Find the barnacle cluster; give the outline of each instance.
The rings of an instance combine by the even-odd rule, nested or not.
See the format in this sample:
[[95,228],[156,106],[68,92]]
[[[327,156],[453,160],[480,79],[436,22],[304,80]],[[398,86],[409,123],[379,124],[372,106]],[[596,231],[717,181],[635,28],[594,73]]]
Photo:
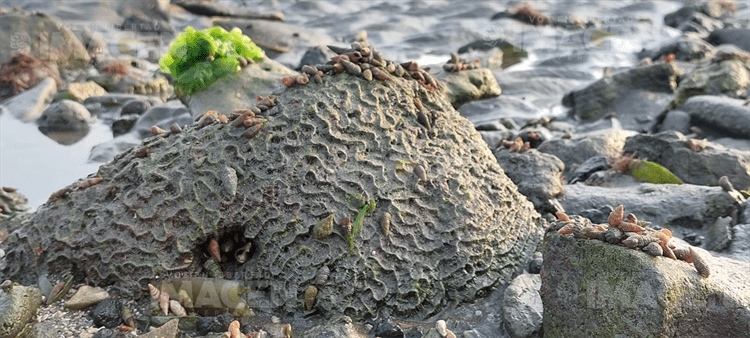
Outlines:
[[313,66],[308,65],[303,66],[301,74],[282,78],[282,83],[288,87],[298,84],[308,84],[310,76],[315,83],[322,83],[322,78],[326,75],[332,75],[344,73],[360,77],[368,81],[378,80],[383,81],[390,81],[392,76],[414,79],[427,88],[433,90],[439,87],[439,83],[427,70],[420,68],[417,62],[411,61],[398,64],[386,58],[366,41],[359,41],[351,44],[351,48],[344,48],[333,46],[327,46],[333,51],[338,54],[325,64]]
[[188,95],[205,88],[221,77],[239,72],[241,67],[245,66],[252,61],[260,61],[264,56],[263,51],[252,42],[249,37],[243,35],[239,28],[235,28],[228,32],[219,26],[199,31],[187,26],[184,32],[177,36],[170,46],[170,50],[159,61],[161,72],[170,73],[176,78],[175,91],[178,95]]
[[551,224],[550,229],[556,231],[562,235],[573,234],[576,238],[593,239],[607,242],[611,244],[618,244],[633,249],[640,249],[653,256],[665,256],[676,260],[680,259],[688,263],[693,263],[699,274],[704,277],[709,277],[710,270],[705,260],[694,250],[690,247],[678,246],[670,243],[673,234],[667,229],[656,230],[650,227],[650,222],[638,220],[634,214],[624,215],[624,207],[620,205],[609,214],[607,224],[594,224],[586,218],[574,215],[572,220],[565,212],[557,212],[558,221]]

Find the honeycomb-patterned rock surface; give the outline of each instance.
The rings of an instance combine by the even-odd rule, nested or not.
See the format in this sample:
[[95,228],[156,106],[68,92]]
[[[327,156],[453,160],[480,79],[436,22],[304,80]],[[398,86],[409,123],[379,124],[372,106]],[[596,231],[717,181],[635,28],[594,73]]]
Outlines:
[[[460,302],[472,301],[491,286],[506,282],[524,264],[540,239],[543,222],[530,203],[517,191],[470,122],[459,115],[442,95],[403,78],[370,82],[343,74],[324,78],[323,83],[288,88],[276,98],[277,105],[262,114],[269,120],[252,140],[242,137],[245,128],[219,123],[151,137],[102,166],[94,176],[102,177],[102,183],[83,189],[75,188],[66,196],[43,205],[9,237],[0,275],[26,283],[35,283],[39,273],[57,274],[68,271],[97,285],[114,284],[126,293],[143,295],[149,282],[169,274],[204,274],[209,239],[237,235],[254,246],[244,264],[229,259],[221,264],[224,271],[234,271],[230,278],[243,280],[256,291],[265,291],[273,311],[305,312],[304,293],[311,284],[319,289],[312,311],[360,316],[386,309],[391,314],[424,317]],[[342,222],[348,218],[353,226],[364,203],[375,202],[376,208],[363,216],[360,230],[349,244]],[[319,240],[315,234],[315,225],[333,214],[333,234]],[[391,215],[389,234],[384,233],[380,220],[386,212]],[[416,165],[424,166],[426,177],[422,180],[413,172]],[[431,123],[428,130],[417,114],[421,108]],[[328,279],[318,277],[318,270],[328,268]]]

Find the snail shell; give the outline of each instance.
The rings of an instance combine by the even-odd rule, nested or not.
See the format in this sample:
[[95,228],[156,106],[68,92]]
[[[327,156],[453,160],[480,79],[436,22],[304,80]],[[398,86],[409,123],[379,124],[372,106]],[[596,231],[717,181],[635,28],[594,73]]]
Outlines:
[[257,124],[250,127],[246,129],[243,135],[244,138],[251,139],[255,137],[259,132],[263,125],[262,122],[261,124]]
[[689,248],[685,247],[678,247],[674,249],[673,248],[673,252],[677,258],[684,261],[688,263],[693,263],[694,261]]
[[160,135],[165,133],[167,132],[163,129],[157,126],[152,126],[150,130],[151,134],[154,135]]
[[414,174],[421,180],[425,181],[427,179],[426,174],[425,168],[420,164],[421,165],[416,165],[413,170]]
[[163,315],[166,316],[168,315],[170,305],[170,301],[169,296],[167,292],[160,292],[159,299],[158,297],[158,302],[159,306],[162,311]]
[[240,263],[245,263],[247,260],[247,255],[250,250],[252,246],[251,242],[249,242],[237,250],[235,252],[235,259]]
[[218,242],[215,239],[211,239],[209,243],[209,251],[212,256],[217,262],[221,262],[220,246]]
[[373,79],[373,75],[371,70],[369,69],[367,69],[362,72],[362,77],[368,81],[372,81]]
[[170,126],[170,131],[173,133],[179,133],[183,130],[182,129],[178,123],[176,122]]
[[618,227],[618,226],[622,220],[624,213],[624,208],[622,205],[618,205],[610,214],[608,218],[608,223],[610,227]]
[[728,192],[730,192],[734,190],[734,188],[732,184],[729,180],[727,176],[721,176],[718,181],[718,185],[722,187],[722,189]]
[[283,77],[281,80],[282,84],[287,87],[290,87],[296,83],[296,77],[294,76],[286,76],[288,77]]
[[240,330],[240,324],[236,319],[229,324],[228,331],[230,335],[230,338],[240,338],[244,337]]
[[311,285],[305,290],[304,295],[304,300],[307,311],[311,311],[315,301],[318,291],[317,287]]
[[425,114],[421,110],[417,112],[417,118],[418,122],[422,125],[428,130],[432,129],[431,128],[431,125],[429,120]]
[[631,223],[638,224],[638,221],[636,217],[633,213],[629,213],[626,217],[627,221]]
[[150,294],[153,300],[159,300],[160,293],[161,293],[159,289],[156,288],[156,287],[149,283],[148,285],[149,291]]
[[350,61],[345,60],[341,60],[340,62],[347,72],[353,75],[354,75],[358,76],[362,74],[362,72],[361,68],[357,65]]
[[210,277],[223,279],[226,277],[225,276],[219,265],[219,263],[213,258],[209,258],[204,264],[204,268],[205,268]]
[[381,226],[385,236],[389,236],[391,220],[391,214],[387,212],[382,215],[380,222]]
[[689,249],[692,259],[693,257],[693,263],[696,269],[701,276],[705,278],[705,277],[709,277],[710,273],[710,270],[706,261],[698,254],[696,250],[692,250],[694,249],[692,248]]
[[182,289],[178,291],[178,300],[180,303],[185,309],[192,310],[194,307],[192,300],[188,294],[186,290]]
[[306,74],[302,74],[296,77],[296,83],[301,84],[303,85],[308,83],[309,82],[309,78],[308,77]]
[[318,74],[318,69],[314,66],[306,65],[302,67],[301,71],[306,74],[310,76],[314,76],[314,75]]
[[176,300],[170,300],[169,303],[169,307],[172,312],[177,316],[180,317],[187,316],[187,314],[185,308]]
[[447,334],[447,326],[445,321],[443,320],[438,320],[435,325],[435,327],[438,333],[443,337],[445,337]]
[[386,81],[390,80],[389,77],[386,72],[383,71],[378,68],[374,67],[375,68],[371,68],[373,75],[374,78],[382,81]]
[[642,249],[649,254],[649,255],[657,257],[663,255],[663,251],[661,247],[658,243],[654,242],[651,242]]
[[510,152],[516,152],[522,148],[523,146],[523,140],[519,137],[517,137],[512,143],[512,144],[509,149]]
[[326,266],[324,266],[319,269],[318,269],[315,280],[315,284],[318,285],[324,285],[328,279],[330,274],[330,269]]
[[320,240],[324,239],[332,233],[333,229],[333,222],[334,224],[333,213],[327,217],[319,222],[315,227],[314,230],[316,238]]
[[321,84],[323,82],[322,79],[321,75],[319,74],[315,74],[313,77],[313,81],[316,83]]
[[570,221],[570,220],[569,216],[565,213],[561,211],[559,211],[555,213],[559,222],[565,222]]

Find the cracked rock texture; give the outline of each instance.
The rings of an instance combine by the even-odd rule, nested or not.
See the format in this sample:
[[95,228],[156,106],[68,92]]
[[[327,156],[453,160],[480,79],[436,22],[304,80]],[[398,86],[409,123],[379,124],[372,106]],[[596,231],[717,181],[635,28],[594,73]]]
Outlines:
[[[68,271],[97,285],[114,284],[126,294],[145,294],[146,284],[159,277],[178,273],[203,274],[209,239],[237,235],[252,243],[251,257],[243,264],[225,261],[222,267],[254,290],[268,293],[269,311],[304,312],[304,289],[315,284],[319,290],[313,309],[326,314],[361,316],[379,312],[424,317],[457,303],[472,301],[500,283],[508,282],[514,273],[526,264],[541,236],[543,221],[504,173],[474,126],[454,110],[446,97],[425,89],[412,80],[368,81],[342,74],[324,78],[324,84],[291,87],[277,97],[277,105],[265,113],[268,121],[256,136],[249,140],[243,137],[244,128],[216,123],[197,130],[194,124],[179,133],[151,137],[102,166],[96,173],[104,182],[85,189],[74,188],[68,196],[42,205],[6,242],[7,257],[0,265],[0,277],[33,284],[39,273],[55,274]],[[354,223],[363,201],[376,201],[376,208],[362,219],[361,231],[353,238],[353,253],[340,223],[347,218]],[[415,99],[430,113],[432,129],[420,132]],[[333,234],[317,240],[314,226],[333,214]],[[387,212],[392,214],[389,237],[381,230],[380,219]],[[417,162],[426,168],[426,180],[420,180],[411,171]],[[325,266],[330,270],[329,278],[316,282],[317,271]]]
[[700,276],[692,264],[663,257],[652,257],[644,252],[595,240],[577,239],[572,236],[550,233],[545,238],[544,261],[541,273],[542,284],[540,292],[544,306],[543,328],[545,336],[560,337],[721,337],[746,336],[750,326],[750,285],[746,282],[750,276],[750,264],[721,257],[712,257],[705,250],[696,249],[710,267],[711,275],[706,278]]

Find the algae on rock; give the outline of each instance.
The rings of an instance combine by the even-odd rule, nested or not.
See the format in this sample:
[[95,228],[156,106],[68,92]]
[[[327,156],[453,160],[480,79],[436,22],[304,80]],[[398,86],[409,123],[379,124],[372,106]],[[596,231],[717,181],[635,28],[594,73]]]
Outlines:
[[[96,172],[104,181],[86,189],[72,189],[68,196],[43,205],[8,239],[6,259],[0,263],[0,275],[33,283],[37,274],[69,271],[98,285],[115,284],[127,294],[143,293],[147,284],[158,277],[180,273],[201,274],[209,239],[236,236],[252,243],[253,250],[245,263],[223,262],[225,271],[232,271],[254,290],[268,293],[269,311],[304,312],[304,290],[315,282],[318,269],[330,269],[329,279],[319,284],[313,310],[329,315],[374,315],[381,312],[424,318],[444,308],[476,299],[491,287],[509,281],[512,275],[527,262],[539,239],[543,220],[507,177],[472,124],[456,112],[441,91],[431,91],[410,80],[394,78],[389,81],[367,81],[344,74],[324,77],[323,83],[291,87],[276,97],[276,106],[263,113],[268,121],[253,139],[242,138],[244,128],[218,123],[148,138],[142,144],[118,156]],[[351,204],[350,195],[374,202],[376,207],[362,221],[361,230],[353,239],[356,249],[351,253],[340,222],[356,218],[361,206]],[[417,162],[426,168],[426,180],[398,170],[397,163]],[[314,226],[332,214],[335,223],[332,235],[318,240]],[[232,168],[238,180],[235,194],[227,193],[220,175]],[[416,101],[430,111],[431,129],[427,129],[418,122]],[[386,211],[392,215],[389,236],[384,235],[378,222]]]
[[[561,337],[619,337],[626,336],[649,337],[726,337],[746,335],[750,327],[750,287],[747,283],[750,267],[747,263],[716,257],[708,259],[712,273],[709,278],[702,278],[689,263],[662,257],[653,257],[643,252],[594,240],[577,239],[570,236],[551,233],[545,236],[541,294],[544,306],[544,336]],[[701,250],[704,260],[709,256]]]

